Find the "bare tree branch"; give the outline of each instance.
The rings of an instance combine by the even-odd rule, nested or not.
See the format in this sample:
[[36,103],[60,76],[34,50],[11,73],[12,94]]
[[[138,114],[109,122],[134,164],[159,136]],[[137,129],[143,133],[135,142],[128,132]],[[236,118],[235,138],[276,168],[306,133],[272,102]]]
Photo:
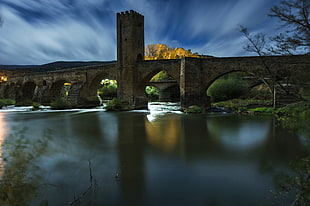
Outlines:
[[270,10],[269,16],[278,19],[282,23],[282,27],[286,28],[286,31],[272,38],[273,41],[276,42],[275,48],[273,48],[273,52],[277,50],[278,53],[291,54],[296,53],[296,51],[301,52],[303,49],[306,54],[310,52],[309,46],[310,47],[310,0],[282,0],[279,6],[273,6]]

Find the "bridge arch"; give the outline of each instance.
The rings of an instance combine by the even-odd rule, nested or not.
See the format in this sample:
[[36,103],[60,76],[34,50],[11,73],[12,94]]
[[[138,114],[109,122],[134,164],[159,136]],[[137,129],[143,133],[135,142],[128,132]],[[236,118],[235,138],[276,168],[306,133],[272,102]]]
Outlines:
[[47,86],[47,81],[46,80],[42,80],[41,84],[42,82],[42,86]]
[[101,82],[104,79],[112,79],[117,81],[117,78],[115,76],[105,72],[100,72],[102,73],[97,73],[90,81],[88,87],[91,89],[96,89],[94,90],[98,89],[99,86],[100,88]]
[[98,89],[102,86],[101,82],[105,79],[117,80],[117,79],[114,74],[115,73],[112,73],[104,71],[105,72],[99,71],[101,72],[97,72],[91,76],[87,82],[88,83],[84,83],[79,90],[80,91],[79,98],[79,103],[87,106],[89,105],[98,106],[102,104],[103,103],[103,99],[101,97],[98,92]]
[[[108,73],[102,72],[104,73],[98,73],[93,79],[90,83],[89,89],[91,90],[93,97],[95,94],[102,105],[102,100],[106,99],[110,99],[117,96],[117,91],[116,91],[117,85],[117,79],[115,76]],[[115,91],[110,91],[111,94],[105,94],[101,94],[100,89],[102,90],[111,90],[112,86]],[[116,88],[114,88],[113,86],[116,86]],[[114,94],[112,94],[114,92],[116,93]]]
[[233,71],[231,72],[227,72],[220,75],[215,79],[210,83],[205,87],[205,94],[209,96],[211,101],[212,102],[225,101],[231,99],[238,98],[241,96],[248,94],[250,90],[250,86],[248,82],[242,77],[246,76],[244,72],[237,71]]
[[37,86],[35,82],[33,81],[27,81],[29,82],[25,82],[22,87],[22,94],[21,101],[30,101],[30,103],[33,99],[33,95],[34,97],[35,90]]
[[51,85],[51,86],[49,90],[49,94],[50,102],[54,101],[58,98],[65,96],[64,89],[65,83],[71,84],[71,81],[69,81],[65,79],[61,79],[54,81]]
[[227,75],[235,73],[246,73],[250,75],[254,75],[255,74],[242,70],[227,70],[229,71],[225,71],[222,73],[216,73],[212,75],[207,77],[202,77],[207,80],[205,81],[204,82],[203,87],[204,87],[206,91],[215,81]]
[[15,95],[16,93],[15,89],[16,85],[15,82],[12,82],[8,84],[5,84],[3,91],[3,98],[8,99],[15,99]]
[[[161,68],[156,68],[147,74],[142,82],[141,86],[146,94],[146,87],[149,86],[156,87],[154,88],[158,89],[159,95],[159,101],[180,101],[180,87],[178,81],[179,83],[179,77],[176,77],[173,73]],[[164,72],[165,77],[164,75],[163,79],[156,80],[152,81],[153,77],[154,77],[162,72]]]

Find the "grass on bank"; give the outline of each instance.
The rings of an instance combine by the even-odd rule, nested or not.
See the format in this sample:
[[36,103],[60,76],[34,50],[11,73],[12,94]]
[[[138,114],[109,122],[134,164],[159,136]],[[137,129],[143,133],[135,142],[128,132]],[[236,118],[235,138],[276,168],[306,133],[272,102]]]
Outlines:
[[213,107],[223,107],[229,109],[233,111],[247,110],[248,109],[261,107],[265,107],[267,108],[272,106],[272,101],[270,100],[265,100],[247,99],[231,99],[233,100],[224,101],[213,103],[212,104]]
[[67,109],[71,109],[73,106],[69,103],[63,98],[59,98],[57,99],[51,103],[51,109],[56,110]]
[[123,103],[118,99],[117,98],[113,98],[113,99],[107,102],[105,107],[103,108],[107,110],[105,111],[126,111],[131,110],[131,107],[130,106]]
[[211,105],[214,107],[221,107],[226,108],[232,111],[232,112],[243,113],[245,112],[257,114],[271,114],[280,116],[301,117],[310,117],[310,101],[305,101],[291,104],[284,107],[277,108],[273,108],[272,106],[272,102],[269,100],[256,100],[252,99],[248,100],[240,99],[234,99],[232,100],[214,103]]
[[3,107],[11,105],[15,105],[16,101],[15,103],[15,100],[11,99],[0,99],[0,109]]

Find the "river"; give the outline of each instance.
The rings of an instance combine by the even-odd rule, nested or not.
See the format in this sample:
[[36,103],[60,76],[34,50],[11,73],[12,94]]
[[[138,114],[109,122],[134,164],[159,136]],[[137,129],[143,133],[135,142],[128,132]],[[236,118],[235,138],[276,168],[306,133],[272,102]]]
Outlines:
[[1,154],[0,159],[1,201],[8,205],[108,205],[141,205],[145,206],[186,205],[196,206],[257,205],[271,205],[276,201],[274,197],[276,175],[288,169],[289,162],[305,154],[307,150],[305,146],[305,134],[295,132],[284,128],[269,116],[240,115],[232,114],[184,114],[175,110],[176,106],[172,105],[169,110],[161,105],[150,105],[150,110],[122,112],[106,112],[101,109],[50,111],[0,110],[0,132]]

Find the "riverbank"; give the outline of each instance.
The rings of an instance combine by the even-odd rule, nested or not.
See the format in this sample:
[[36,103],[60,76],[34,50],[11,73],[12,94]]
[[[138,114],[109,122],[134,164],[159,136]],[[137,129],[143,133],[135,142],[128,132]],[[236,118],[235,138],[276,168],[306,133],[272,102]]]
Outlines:
[[298,116],[302,115],[305,116],[310,115],[310,101],[303,101],[287,105],[287,106],[277,108],[273,108],[272,106],[272,102],[268,100],[248,100],[238,99],[235,99],[231,100],[214,103],[212,104],[212,108],[224,108],[224,110],[234,113],[251,114],[272,114],[280,116]]

